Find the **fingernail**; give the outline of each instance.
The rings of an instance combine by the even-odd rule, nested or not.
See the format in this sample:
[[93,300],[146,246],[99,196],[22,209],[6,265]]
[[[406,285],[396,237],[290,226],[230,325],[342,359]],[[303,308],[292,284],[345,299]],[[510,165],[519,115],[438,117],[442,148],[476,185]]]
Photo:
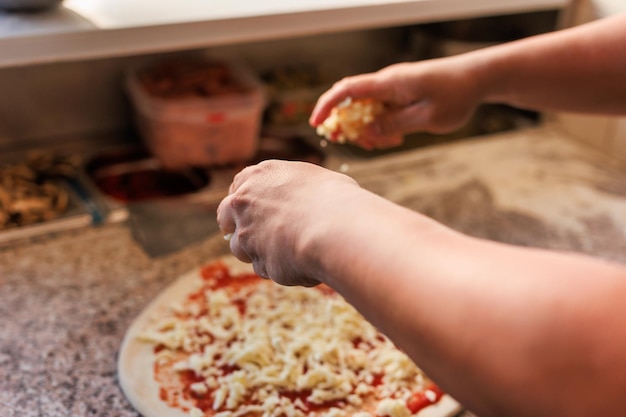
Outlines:
[[229,241],[231,240],[233,235],[232,233],[228,233],[223,236],[224,240]]

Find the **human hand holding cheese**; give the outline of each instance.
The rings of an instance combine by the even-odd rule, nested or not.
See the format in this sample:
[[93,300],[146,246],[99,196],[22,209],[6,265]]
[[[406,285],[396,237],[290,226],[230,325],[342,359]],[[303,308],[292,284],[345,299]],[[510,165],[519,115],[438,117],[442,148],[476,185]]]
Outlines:
[[310,124],[317,128],[317,132],[331,141],[341,143],[350,142],[367,149],[384,148],[402,145],[404,134],[417,131],[426,131],[434,133],[446,133],[459,128],[467,122],[483,98],[482,86],[471,77],[471,61],[459,58],[448,58],[426,62],[395,64],[377,72],[348,77],[338,82],[320,97],[309,120]]
[[[319,97],[309,120],[310,126],[321,127],[321,133],[342,134],[333,130],[333,118],[358,115],[354,103],[377,103],[372,120],[364,120],[348,138],[353,143],[369,149],[396,146],[402,143],[402,135],[413,132],[448,133],[460,128],[468,122],[480,103],[502,103],[522,108],[600,114],[622,115],[626,109],[626,83],[622,83],[626,61],[624,44],[626,13],[570,29],[523,39],[450,57],[391,65],[376,72],[347,77],[339,81]],[[345,106],[346,98],[353,104]]]
[[357,143],[365,148],[369,148],[373,147],[374,143],[369,142],[364,135],[368,126],[374,122],[377,116],[384,112],[384,108],[381,102],[370,99],[359,99],[353,100],[350,96],[331,110],[330,114],[316,129],[318,134],[333,142],[343,143],[350,142]]
[[[252,262],[257,275],[288,285],[317,285],[319,281],[309,263],[316,262],[317,251],[305,248],[309,242],[317,242],[319,234],[338,233],[353,220],[353,212],[363,206],[368,206],[366,198],[371,195],[364,192],[354,180],[346,175],[331,171],[311,163],[269,160],[247,167],[235,176],[228,195],[220,204],[217,211],[217,220],[233,254],[242,261]],[[342,208],[329,217],[329,208]],[[259,223],[258,218],[266,219]]]

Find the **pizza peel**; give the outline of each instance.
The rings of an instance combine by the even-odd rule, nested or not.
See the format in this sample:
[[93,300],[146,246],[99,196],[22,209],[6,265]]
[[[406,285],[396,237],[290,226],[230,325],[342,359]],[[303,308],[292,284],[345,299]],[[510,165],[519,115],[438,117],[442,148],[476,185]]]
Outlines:
[[216,216],[217,203],[199,202],[193,202],[176,199],[170,200],[158,200],[133,203],[128,205],[128,224],[133,238],[143,249],[148,256],[155,258],[167,255],[181,250],[190,245],[208,238],[219,231]]

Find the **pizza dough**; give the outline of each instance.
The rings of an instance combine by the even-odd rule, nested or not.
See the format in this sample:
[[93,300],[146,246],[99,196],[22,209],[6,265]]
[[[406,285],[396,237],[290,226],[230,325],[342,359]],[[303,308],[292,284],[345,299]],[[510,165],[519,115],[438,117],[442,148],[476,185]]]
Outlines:
[[[121,346],[118,362],[118,371],[120,384],[125,394],[134,407],[145,417],[179,417],[204,415],[193,403],[177,396],[174,401],[179,407],[170,406],[165,399],[172,403],[172,395],[167,393],[167,384],[160,375],[161,382],[157,382],[155,376],[164,370],[156,361],[160,349],[156,346],[160,343],[168,344],[167,333],[159,334],[159,326],[163,326],[163,319],[170,316],[196,294],[204,296],[209,292],[217,294],[219,290],[207,291],[202,276],[203,269],[199,268],[182,276],[162,292],[135,320],[129,328]],[[259,302],[267,309],[267,303],[276,303],[265,300],[287,291],[293,292],[303,299],[305,303],[311,303],[320,298],[319,294],[325,291],[333,292],[329,289],[308,289],[297,287],[282,287],[267,281],[260,281],[251,288],[258,287],[266,291],[247,296],[250,303]],[[434,404],[429,405],[412,416],[417,417],[451,417],[462,409],[457,402],[444,393]],[[369,415],[359,413],[358,402],[354,403],[338,402],[331,407],[325,404],[314,416],[339,417],[343,415]],[[256,281],[256,277],[250,277],[253,273],[251,266],[240,262],[231,255],[215,261],[212,265],[224,265],[231,276],[244,275]],[[357,313],[338,296],[334,294],[334,300],[330,308],[340,309],[337,315],[346,314],[349,324]],[[247,332],[255,332],[247,342],[242,334],[243,344],[238,349],[242,350],[249,347],[253,350],[260,350],[256,346],[247,346],[257,342],[265,336],[257,324]],[[306,339],[315,339],[310,333],[290,329],[289,340],[305,339],[299,346],[313,345],[320,341]],[[379,410],[384,409],[386,414],[392,417],[411,416],[405,410],[396,411],[399,401],[389,401]],[[397,364],[391,364],[392,368],[409,372],[413,366],[400,356],[391,355],[386,358],[398,359]],[[228,416],[237,417],[237,409],[243,413],[245,406],[237,406],[232,411],[213,413],[210,409],[207,415]],[[182,360],[176,359],[186,372],[190,366],[189,362],[193,362],[187,357]],[[258,374],[262,374],[274,365],[271,361],[260,368]],[[375,406],[367,407],[364,403],[362,408],[368,408],[371,416],[380,415],[374,412]],[[292,345],[284,340],[280,344],[281,349],[287,349]],[[365,331],[371,331],[370,325],[361,318]],[[318,311],[320,306],[313,305],[313,310]],[[321,395],[328,395],[327,391],[320,390]],[[396,350],[395,355],[404,355]],[[342,409],[351,412],[342,414]],[[301,317],[295,317],[300,321],[305,320]],[[175,377],[177,371],[170,371]],[[225,397],[220,404],[225,405]],[[324,324],[325,328],[334,327]],[[290,324],[281,323],[282,327]],[[212,395],[217,396],[217,389]],[[313,327],[310,322],[306,326]],[[312,355],[314,350],[306,354]],[[224,379],[219,384],[224,385]],[[261,316],[265,310],[261,309]],[[222,357],[221,353],[215,357]],[[257,301],[252,300],[253,295]],[[342,321],[337,317],[337,322]],[[154,333],[156,327],[158,333]],[[228,355],[224,350],[224,356]]]

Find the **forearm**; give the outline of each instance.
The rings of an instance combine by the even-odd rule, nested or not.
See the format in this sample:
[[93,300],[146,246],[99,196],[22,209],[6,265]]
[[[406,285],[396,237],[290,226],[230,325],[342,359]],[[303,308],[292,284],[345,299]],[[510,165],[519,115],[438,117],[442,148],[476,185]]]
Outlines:
[[485,86],[486,101],[507,103],[527,108],[613,114],[626,114],[626,14],[565,30],[529,38],[467,54],[466,58],[472,62],[471,66],[476,70],[478,81]]
[[[587,258],[512,247],[470,238],[452,231],[426,218],[371,195],[359,203],[363,208],[350,214],[352,227],[334,228],[334,236],[319,239],[313,251],[323,255],[317,257],[317,267],[326,282],[336,289],[402,348],[429,374],[447,390],[483,417],[491,415],[524,416],[592,415],[591,411],[614,412],[625,405],[620,395],[612,395],[611,388],[626,385],[626,374],[611,368],[626,369],[621,353],[626,349],[626,340],[621,330],[626,314],[620,300],[626,291],[623,268]],[[593,385],[604,387],[605,398],[594,398],[587,377],[595,374]],[[567,406],[573,396],[577,400],[571,409]]]

